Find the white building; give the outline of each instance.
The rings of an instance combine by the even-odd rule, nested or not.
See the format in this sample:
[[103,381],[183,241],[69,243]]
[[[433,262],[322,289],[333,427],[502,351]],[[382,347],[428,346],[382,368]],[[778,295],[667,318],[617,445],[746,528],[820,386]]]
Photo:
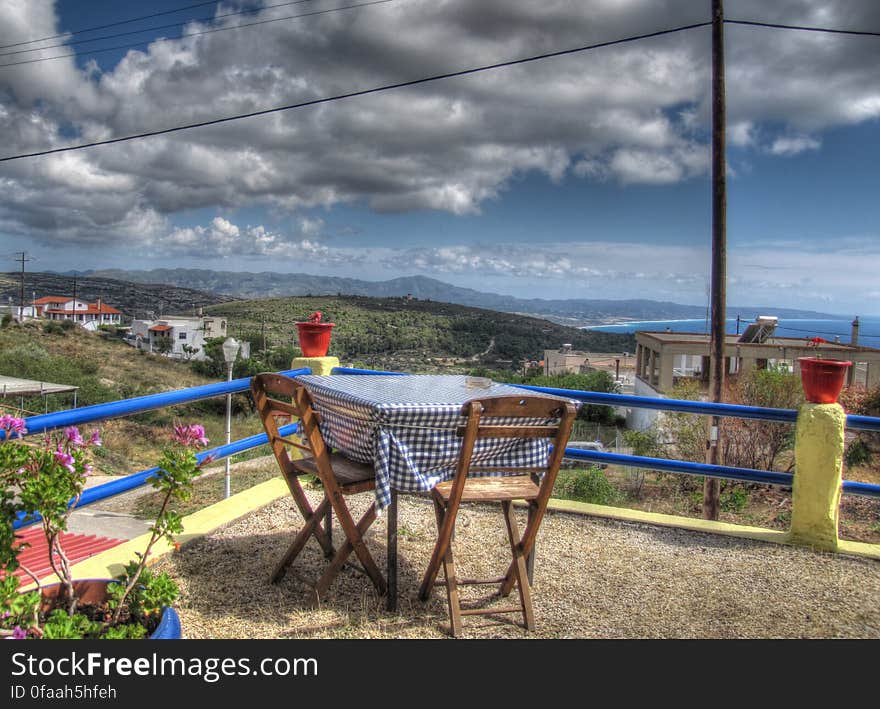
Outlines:
[[117,309],[105,304],[99,298],[95,304],[62,296],[47,296],[33,301],[33,306],[38,316],[57,321],[70,320],[82,326],[88,326],[93,329],[100,325],[121,325],[122,312]]
[[[132,320],[130,337],[137,348],[152,352],[166,353],[169,357],[200,360],[205,358],[204,349],[204,341],[220,337],[225,338],[227,334],[227,322],[225,318],[211,317],[180,317],[170,316],[155,320]],[[249,343],[242,343],[241,357],[249,357]]]

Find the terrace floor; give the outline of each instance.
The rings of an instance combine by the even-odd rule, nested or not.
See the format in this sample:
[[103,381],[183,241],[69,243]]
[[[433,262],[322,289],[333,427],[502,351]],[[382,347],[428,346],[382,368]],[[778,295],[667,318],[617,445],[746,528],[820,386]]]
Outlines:
[[[511,622],[515,615],[465,618],[465,638],[880,638],[880,561],[815,552],[801,548],[673,528],[549,511],[539,534],[534,592],[537,632],[528,633]],[[401,495],[399,518],[399,612],[389,613],[365,576],[353,569],[344,569],[319,608],[309,608],[307,588],[297,576],[314,579],[325,562],[313,540],[280,583],[272,586],[267,576],[301,519],[291,500],[284,497],[188,544],[157,563],[157,568],[168,570],[181,585],[182,597],[178,604],[185,638],[444,638],[449,636],[444,588],[436,587],[431,601],[423,605],[415,596],[435,538],[434,514],[427,498]],[[469,508],[460,512],[456,543],[456,560],[461,576],[495,575],[505,569],[509,553],[500,511],[489,507]],[[367,539],[380,567],[385,567],[385,518],[378,519]],[[370,493],[349,498],[356,516],[371,500]]]

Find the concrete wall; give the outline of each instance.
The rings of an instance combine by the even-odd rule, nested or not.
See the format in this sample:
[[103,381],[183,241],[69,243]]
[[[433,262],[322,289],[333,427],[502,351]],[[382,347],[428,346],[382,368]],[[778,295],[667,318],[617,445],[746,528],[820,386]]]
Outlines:
[[[662,413],[656,410],[637,408],[633,408],[628,410],[626,417],[627,428],[634,430],[644,430],[650,428],[657,420]],[[634,395],[655,398],[666,398],[641,379],[635,378]]]

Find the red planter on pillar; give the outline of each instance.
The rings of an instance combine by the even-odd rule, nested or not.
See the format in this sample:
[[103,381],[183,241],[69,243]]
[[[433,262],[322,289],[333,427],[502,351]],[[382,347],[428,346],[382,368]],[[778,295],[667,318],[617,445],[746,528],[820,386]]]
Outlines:
[[322,312],[318,311],[310,315],[308,322],[297,322],[300,347],[304,357],[322,357],[326,355],[329,349],[331,334],[331,330],[336,323],[321,323]]
[[803,357],[798,359],[801,370],[801,379],[806,398],[809,402],[823,404],[836,403],[843,386],[847,369],[852,365],[851,361],[828,360],[810,357]]

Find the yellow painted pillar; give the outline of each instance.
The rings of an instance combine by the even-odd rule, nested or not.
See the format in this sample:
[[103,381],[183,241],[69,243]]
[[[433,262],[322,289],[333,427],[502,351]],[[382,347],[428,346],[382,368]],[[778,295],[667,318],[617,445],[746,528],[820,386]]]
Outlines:
[[797,420],[791,526],[789,537],[791,542],[831,551],[836,550],[838,546],[839,505],[841,494],[844,447],[845,412],[839,404],[813,404],[807,403],[800,408]]
[[295,369],[307,367],[311,369],[312,374],[317,375],[330,375],[333,368],[340,366],[338,358],[330,356],[322,357],[297,357],[292,360],[291,365],[291,369]]

